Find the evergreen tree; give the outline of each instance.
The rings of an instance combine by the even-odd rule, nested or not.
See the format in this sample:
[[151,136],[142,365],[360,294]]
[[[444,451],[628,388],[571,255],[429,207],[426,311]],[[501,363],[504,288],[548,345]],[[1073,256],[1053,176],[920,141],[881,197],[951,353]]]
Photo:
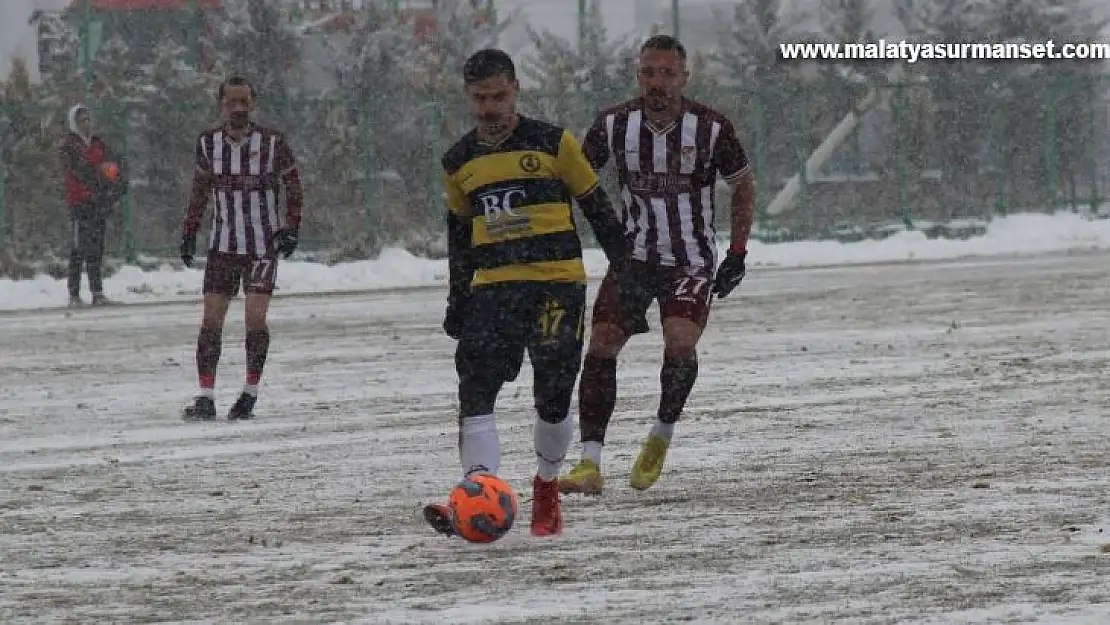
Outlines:
[[0,236],[8,235],[8,239],[0,242],[7,260],[0,259],[0,275],[12,272],[14,258],[39,258],[63,253],[68,229],[68,217],[61,199],[62,179],[57,149],[58,136],[51,112],[40,102],[41,90],[32,84],[24,60],[16,58],[13,63],[11,71],[0,95],[0,181],[4,188],[4,207],[6,232],[0,230]]
[[[940,170],[944,183],[939,192],[924,192],[915,186],[923,182],[916,175],[911,180],[910,193],[925,203],[924,207],[935,220],[946,220],[956,215],[965,216],[971,207],[981,207],[988,201],[985,186],[979,178],[989,144],[992,110],[1003,103],[991,101],[984,95],[1003,86],[989,79],[990,63],[967,60],[927,60],[916,63],[913,74],[927,90],[927,99],[919,109],[902,111],[902,119],[915,120],[921,115],[927,115],[927,123],[915,125],[905,137],[908,150],[920,153],[916,158],[926,168]],[[912,40],[919,42],[969,43],[991,41],[987,0],[895,0],[896,14]]]
[[627,38],[611,39],[600,13],[600,5],[596,0],[590,4],[584,23],[581,42],[572,42],[545,29],[537,30],[526,24],[527,32],[535,51],[522,59],[520,72],[536,84],[538,94],[527,103],[536,115],[570,127],[576,132],[584,132],[600,108],[628,96],[634,83],[638,43]]
[[[1017,197],[1031,197],[1041,204],[1054,206],[1061,202],[1053,193],[1064,192],[1071,202],[1082,201],[1093,192],[1095,135],[1090,128],[1100,101],[1097,72],[1106,65],[1100,60],[1030,60],[1022,62],[992,63],[987,71],[1002,88],[994,90],[992,112],[996,117],[993,129],[1006,144],[1005,149],[994,150],[993,160]],[[1107,25],[1106,18],[1096,18],[1090,6],[1080,0],[992,0],[987,6],[989,41],[1004,43],[1038,44],[1053,40],[1059,50],[1065,44],[1097,41]]]
[[224,4],[225,12],[217,23],[213,45],[218,62],[226,72],[243,75],[251,81],[258,95],[262,113],[273,120],[276,125],[287,127],[296,122],[291,107],[293,100],[300,95],[299,86],[302,82],[300,72],[302,33],[299,24],[290,19],[287,6],[265,0],[229,0]]
[[[321,129],[306,147],[320,165],[310,183],[323,195],[325,205],[353,208],[345,214],[330,214],[320,226],[337,237],[342,247],[359,249],[363,255],[392,240],[391,233],[398,233],[421,220],[413,218],[406,197],[421,193],[425,186],[428,164],[415,157],[411,147],[425,142],[417,97],[429,53],[414,38],[414,23],[411,16],[393,10],[385,2],[367,3],[353,15],[346,34],[330,35],[326,41],[338,88],[317,112],[316,127]],[[385,182],[400,176],[401,198],[388,195]]]
[[731,17],[719,15],[721,28],[712,58],[722,69],[722,80],[738,85],[742,97],[736,99],[737,110],[725,109],[746,130],[754,149],[757,143],[765,158],[763,175],[770,180],[780,180],[794,175],[803,164],[798,155],[810,153],[820,139],[809,135],[817,108],[809,101],[812,95],[806,88],[802,63],[781,61],[778,47],[780,43],[815,40],[801,29],[799,18],[785,12],[781,0],[739,0]]

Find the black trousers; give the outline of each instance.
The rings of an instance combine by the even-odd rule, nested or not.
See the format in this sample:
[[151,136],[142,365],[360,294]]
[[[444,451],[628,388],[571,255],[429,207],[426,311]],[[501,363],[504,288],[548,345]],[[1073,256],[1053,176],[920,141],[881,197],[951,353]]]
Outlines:
[[70,297],[79,297],[82,271],[86,271],[89,279],[90,291],[94,294],[103,293],[102,265],[104,252],[107,217],[97,205],[85,204],[71,207],[71,250],[68,271],[68,288]]

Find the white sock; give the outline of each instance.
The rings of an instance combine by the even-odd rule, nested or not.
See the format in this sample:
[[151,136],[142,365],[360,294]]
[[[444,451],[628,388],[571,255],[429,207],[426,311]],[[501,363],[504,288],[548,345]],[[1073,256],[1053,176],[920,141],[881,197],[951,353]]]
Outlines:
[[651,434],[665,439],[669,441],[673,436],[676,423],[665,423],[657,419],[652,429]]
[[243,392],[254,397],[257,397],[259,393],[259,385],[244,385]]
[[582,458],[587,459],[592,461],[600,467],[603,444],[595,441],[587,441],[583,443],[583,449]]
[[497,474],[499,466],[500,453],[499,440],[494,414],[463,417],[460,426],[459,453],[464,477],[475,471],[480,471]]
[[566,418],[558,423],[550,423],[537,417],[534,430],[535,449],[538,462],[537,474],[544,482],[549,482],[557,478],[570,445],[573,435],[573,425],[570,419]]

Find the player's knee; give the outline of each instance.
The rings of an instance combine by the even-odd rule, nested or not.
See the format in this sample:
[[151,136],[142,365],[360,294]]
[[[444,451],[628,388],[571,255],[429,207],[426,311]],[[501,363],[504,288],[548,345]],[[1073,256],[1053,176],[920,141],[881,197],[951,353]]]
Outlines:
[[561,385],[544,389],[540,387],[536,387],[535,406],[538,417],[545,422],[555,424],[560,423],[568,418],[573,392],[573,382],[569,385]]
[[680,358],[687,358],[696,357],[697,346],[702,334],[702,325],[688,319],[675,317],[665,319],[663,325],[664,345],[665,355]]
[[568,358],[561,361],[563,364],[550,370],[538,371],[534,388],[535,398],[535,408],[540,419],[549,423],[560,423],[568,417],[572,401],[575,382],[579,371],[578,358]]
[[493,412],[502,383],[487,376],[477,375],[469,375],[460,378],[459,389],[459,418],[490,414]]
[[595,323],[591,329],[588,352],[591,356],[604,359],[615,359],[620,353],[628,339],[628,334],[619,325],[607,323]]

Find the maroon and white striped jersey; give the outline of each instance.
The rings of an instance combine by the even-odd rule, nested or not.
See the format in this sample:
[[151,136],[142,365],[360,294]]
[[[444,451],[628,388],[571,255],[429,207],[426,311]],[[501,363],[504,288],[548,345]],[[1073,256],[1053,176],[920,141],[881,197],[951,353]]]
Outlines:
[[[271,255],[270,242],[275,232],[282,227],[298,228],[300,219],[300,193],[296,159],[290,147],[281,133],[253,123],[241,141],[232,140],[223,126],[203,132],[197,138],[195,160],[197,171],[207,182],[209,203],[213,205],[209,250],[219,252],[260,257]],[[206,206],[189,205],[185,230],[187,235],[195,232]],[[296,184],[296,189],[288,189],[287,212],[283,219],[278,210],[282,182]]]
[[748,158],[732,124],[726,116],[703,104],[684,98],[682,113],[677,121],[664,128],[655,128],[647,121],[642,98],[636,98],[602,111],[583,141],[584,152],[594,168],[599,171],[612,159],[618,175],[626,232],[634,242],[633,258],[649,263],[670,266],[715,269],[717,259],[714,190],[718,177],[731,182],[749,170]]

